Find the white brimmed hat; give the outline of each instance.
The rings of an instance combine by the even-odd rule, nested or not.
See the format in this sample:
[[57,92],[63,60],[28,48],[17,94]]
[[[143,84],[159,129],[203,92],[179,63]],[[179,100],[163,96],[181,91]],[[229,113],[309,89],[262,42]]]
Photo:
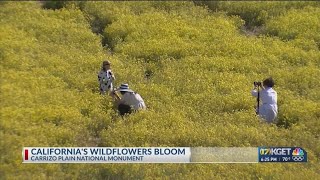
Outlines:
[[124,92],[133,92],[131,89],[130,90],[128,84],[121,84],[119,88],[118,87],[117,91]]

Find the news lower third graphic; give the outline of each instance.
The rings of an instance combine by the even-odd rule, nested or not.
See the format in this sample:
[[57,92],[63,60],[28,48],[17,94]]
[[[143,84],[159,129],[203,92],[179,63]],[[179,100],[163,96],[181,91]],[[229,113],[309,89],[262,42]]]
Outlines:
[[23,163],[243,163],[290,162],[307,162],[307,152],[303,149],[299,147],[24,147],[22,153]]

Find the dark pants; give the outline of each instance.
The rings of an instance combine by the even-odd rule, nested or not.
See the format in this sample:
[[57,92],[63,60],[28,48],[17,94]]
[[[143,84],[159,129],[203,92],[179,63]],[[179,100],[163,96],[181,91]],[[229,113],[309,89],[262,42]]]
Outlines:
[[121,116],[125,116],[123,115],[128,114],[132,113],[132,110],[130,106],[128,105],[123,104],[119,104],[118,109],[119,112]]

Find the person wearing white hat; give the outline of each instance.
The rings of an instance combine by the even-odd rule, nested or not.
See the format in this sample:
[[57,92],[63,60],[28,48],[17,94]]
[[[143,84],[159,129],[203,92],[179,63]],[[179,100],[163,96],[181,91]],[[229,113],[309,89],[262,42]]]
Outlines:
[[110,61],[103,61],[102,65],[102,69],[101,70],[98,74],[98,78],[100,91],[100,94],[106,94],[106,92],[111,92],[113,88],[113,82],[115,79],[115,77],[112,72],[110,67],[111,65]]
[[114,93],[116,96],[116,101],[120,115],[123,115],[127,113],[129,114],[133,111],[142,110],[146,109],[146,106],[144,101],[141,96],[137,93],[133,91],[129,88],[128,84],[121,84],[121,86],[117,89],[114,91],[118,91],[120,92],[122,96],[121,98]]

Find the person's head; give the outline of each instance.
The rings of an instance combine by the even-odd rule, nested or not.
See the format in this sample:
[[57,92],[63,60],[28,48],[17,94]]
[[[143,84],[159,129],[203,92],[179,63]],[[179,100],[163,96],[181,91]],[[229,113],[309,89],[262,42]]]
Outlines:
[[266,79],[263,81],[263,86],[266,87],[273,87],[274,85],[274,81],[272,77],[270,77]]
[[103,61],[102,65],[102,69],[106,71],[107,70],[109,70],[111,65],[110,61],[106,61],[108,60],[104,61]]
[[133,92],[129,87],[129,85],[125,83],[123,83],[123,85],[122,83],[118,89],[119,93],[120,92],[123,96],[124,94],[130,92],[128,93]]

